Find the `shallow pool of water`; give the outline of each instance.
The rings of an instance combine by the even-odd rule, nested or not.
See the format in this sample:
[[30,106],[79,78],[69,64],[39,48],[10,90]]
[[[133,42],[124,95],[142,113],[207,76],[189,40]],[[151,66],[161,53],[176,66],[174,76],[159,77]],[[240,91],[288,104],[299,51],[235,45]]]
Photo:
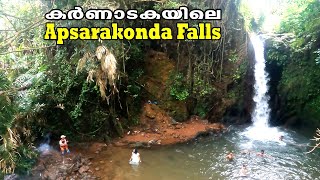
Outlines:
[[[311,137],[305,137],[291,130],[278,129],[285,137],[284,142],[274,141],[266,141],[252,140],[244,135],[245,128],[231,128],[229,132],[220,136],[215,136],[203,137],[188,143],[151,149],[139,149],[141,156],[143,162],[138,166],[128,164],[132,149],[128,149],[116,147],[110,147],[99,155],[100,159],[96,160],[93,165],[100,168],[97,172],[103,179],[109,179],[152,180],[176,180],[193,179],[200,180],[211,179],[215,180],[222,179],[246,179],[273,180],[283,179],[287,180],[294,179],[305,179],[320,180],[320,156],[319,151],[311,154],[305,154],[311,148],[307,146]],[[248,177],[240,177],[239,172],[243,164],[247,164],[248,172]],[[234,161],[228,162],[225,157],[228,151],[232,151],[235,155]],[[263,149],[269,157],[260,157],[255,154]],[[253,151],[249,154],[241,154],[246,150]]]

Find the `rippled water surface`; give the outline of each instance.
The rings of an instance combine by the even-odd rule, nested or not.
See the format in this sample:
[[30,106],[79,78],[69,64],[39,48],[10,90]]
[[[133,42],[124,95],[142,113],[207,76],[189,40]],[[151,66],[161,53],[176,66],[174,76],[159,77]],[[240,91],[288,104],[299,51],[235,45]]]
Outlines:
[[[227,133],[221,136],[212,136],[201,138],[189,143],[152,149],[139,149],[141,156],[143,162],[138,166],[133,166],[128,164],[132,149],[111,148],[101,153],[102,159],[94,163],[94,166],[99,167],[99,175],[105,179],[156,180],[174,180],[195,179],[199,180],[212,179],[216,180],[221,179],[255,179],[268,180],[272,179],[276,180],[281,179],[305,179],[320,180],[320,156],[319,151],[311,154],[305,154],[311,148],[308,147],[309,139],[293,131],[277,129],[285,136],[284,142],[274,141],[265,141],[251,140],[242,132],[246,130],[242,128],[233,128]],[[248,177],[240,177],[239,174],[242,164],[246,164],[249,170]],[[225,157],[228,151],[232,151],[235,155],[235,160],[231,162],[227,161]],[[263,148],[269,157],[260,157],[255,154]],[[240,153],[246,150],[251,150],[250,155]]]

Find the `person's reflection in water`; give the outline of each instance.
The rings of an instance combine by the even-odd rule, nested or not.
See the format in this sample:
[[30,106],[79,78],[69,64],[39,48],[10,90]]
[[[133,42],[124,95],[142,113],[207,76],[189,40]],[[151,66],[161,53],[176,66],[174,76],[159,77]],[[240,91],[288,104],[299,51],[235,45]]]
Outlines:
[[140,167],[136,164],[131,164],[132,169],[136,172],[138,172]]

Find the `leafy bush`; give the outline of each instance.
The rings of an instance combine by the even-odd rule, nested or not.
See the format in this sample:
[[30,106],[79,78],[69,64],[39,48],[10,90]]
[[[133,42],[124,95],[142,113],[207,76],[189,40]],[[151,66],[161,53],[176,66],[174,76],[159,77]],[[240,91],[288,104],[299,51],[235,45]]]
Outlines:
[[193,92],[196,96],[196,98],[197,96],[199,100],[200,99],[208,95],[209,95],[215,91],[215,89],[212,84],[209,83],[203,80],[205,79],[201,78],[200,74],[196,73],[194,75],[194,87]]
[[296,1],[295,3],[291,3],[291,6],[286,14],[286,16],[281,24],[280,31],[282,33],[293,33],[296,38],[289,42],[290,52],[284,51],[280,44],[272,44],[276,47],[268,50],[268,59],[277,61],[278,65],[283,67],[282,77],[279,84],[278,88],[282,103],[286,106],[281,108],[288,110],[287,111],[295,111],[298,117],[303,117],[304,121],[308,122],[310,119],[320,125],[319,117],[320,107],[319,98],[320,100],[320,68],[317,64],[320,59],[319,47],[320,25],[319,17],[320,15],[320,1],[316,0],[309,1]]
[[173,75],[171,84],[170,89],[170,95],[174,97],[177,101],[178,100],[182,101],[187,99],[189,95],[189,93],[187,87],[188,87],[184,81],[184,77],[182,73],[176,73],[178,74]]

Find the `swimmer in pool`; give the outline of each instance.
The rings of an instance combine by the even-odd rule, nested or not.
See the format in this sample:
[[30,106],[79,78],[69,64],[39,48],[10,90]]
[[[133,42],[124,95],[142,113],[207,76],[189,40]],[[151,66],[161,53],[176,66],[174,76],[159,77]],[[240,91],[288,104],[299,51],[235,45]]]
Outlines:
[[284,136],[282,134],[279,138],[279,141],[283,141]]
[[263,157],[266,156],[265,152],[266,151],[262,150],[258,153],[257,152],[257,156]]
[[138,165],[141,161],[140,154],[139,154],[137,149],[134,149],[131,156],[130,161],[129,159],[129,164],[133,164]]
[[229,152],[226,157],[228,161],[232,161],[234,158],[234,156],[232,152]]
[[272,158],[272,156],[265,154],[265,152],[266,151],[262,150],[258,153],[257,152],[257,156],[264,157]]
[[261,157],[265,156],[264,151],[265,150],[261,150],[258,154],[257,152],[257,156],[261,156]]

